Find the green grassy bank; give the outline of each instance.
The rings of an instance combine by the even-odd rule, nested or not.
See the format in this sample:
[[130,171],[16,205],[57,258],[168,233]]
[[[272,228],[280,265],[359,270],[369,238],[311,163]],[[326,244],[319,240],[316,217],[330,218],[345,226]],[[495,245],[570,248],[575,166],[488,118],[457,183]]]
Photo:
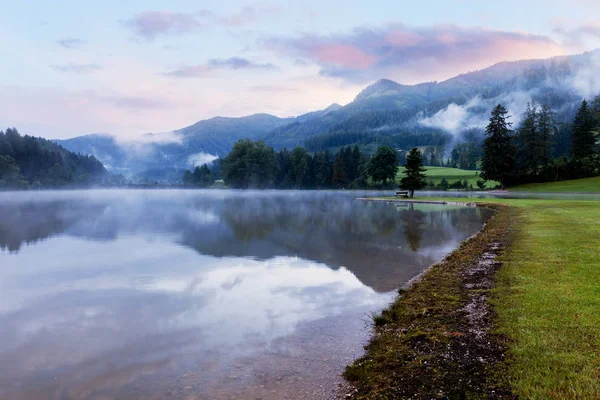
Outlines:
[[[586,201],[480,199],[472,201],[505,204],[515,212],[509,217],[513,239],[499,257],[502,266],[495,275],[496,284],[491,293],[491,303],[496,314],[493,319],[494,330],[507,339],[508,358],[492,367],[491,375],[497,382],[489,382],[478,392],[468,393],[469,398],[488,398],[484,388],[507,385],[511,394],[526,399],[600,399],[600,240],[600,202]],[[404,344],[397,348],[389,344],[382,348],[378,346],[368,347],[366,357],[373,362],[373,369],[367,370],[363,366],[351,372],[359,374],[359,398],[394,398],[385,396],[386,385],[398,385],[400,381],[380,380],[375,376],[379,366],[385,365],[394,367],[394,363],[385,364],[386,360],[399,358],[397,351],[406,351]],[[402,337],[393,330],[407,329],[401,326],[408,321],[400,321],[395,327],[392,323],[386,337]],[[455,289],[447,291],[447,286],[438,286],[440,299],[446,298],[447,294],[456,300]],[[398,307],[400,316],[410,309],[400,297],[390,309]],[[435,282],[441,277],[432,270],[424,277],[424,282]],[[494,224],[506,224],[506,215],[501,216]],[[416,299],[425,299],[424,295],[418,296],[418,287],[409,289],[417,295]],[[438,369],[425,379],[437,379]],[[436,398],[433,392],[430,397],[417,395],[413,398]],[[411,375],[405,375],[403,379],[413,379]],[[416,357],[416,363],[426,361]],[[389,375],[399,371],[388,370]]]
[[521,185],[510,188],[513,191],[536,192],[545,193],[543,192],[552,193],[568,192],[579,193],[600,193],[600,177],[594,177],[590,178],[586,178],[582,179],[553,182],[530,184]]
[[509,369],[514,392],[527,399],[600,399],[600,202],[582,201],[543,201],[523,200],[505,202],[522,210],[517,219],[518,234],[515,240],[503,257],[504,266],[499,272],[494,304],[499,317],[498,321],[500,330],[509,337],[512,358]]
[[[458,180],[462,181],[466,180],[471,185],[475,188],[477,187],[476,182],[480,178],[479,171],[471,170],[465,170],[457,168],[441,167],[436,167],[428,166],[425,173],[427,182],[431,181],[436,185],[440,183],[445,178],[450,184]],[[403,176],[402,172],[404,168],[400,167],[395,180],[399,183]],[[486,185],[488,187],[495,187],[498,183],[494,181],[488,181]]]

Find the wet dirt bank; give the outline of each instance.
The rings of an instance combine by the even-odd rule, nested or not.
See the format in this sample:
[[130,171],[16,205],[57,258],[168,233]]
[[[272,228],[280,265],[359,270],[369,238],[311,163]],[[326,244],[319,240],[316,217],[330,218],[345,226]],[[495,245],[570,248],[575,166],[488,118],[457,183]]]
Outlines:
[[[511,241],[516,213],[516,208],[487,204],[482,206],[495,209],[495,215],[478,233],[462,243],[460,247],[412,281],[406,288],[400,289],[397,299],[380,314],[373,317],[374,326],[372,337],[363,356],[347,367],[344,375],[348,384],[343,388],[343,397],[354,399],[456,399],[473,398],[502,399],[513,398],[507,383],[506,369],[507,339],[495,332],[495,313],[490,301],[495,283],[495,274],[502,265],[499,257]],[[411,200],[385,200],[380,201],[397,201],[406,202]],[[478,206],[467,202],[461,204]]]

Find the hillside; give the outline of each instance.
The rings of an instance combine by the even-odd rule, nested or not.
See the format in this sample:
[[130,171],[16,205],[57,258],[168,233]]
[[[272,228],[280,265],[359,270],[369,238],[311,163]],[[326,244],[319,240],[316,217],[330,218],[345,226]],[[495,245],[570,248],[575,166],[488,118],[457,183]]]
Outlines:
[[101,163],[93,156],[77,154],[67,150],[63,147],[45,139],[25,135],[21,136],[16,129],[8,128],[5,133],[0,130],[0,187],[15,187],[24,188],[29,186],[42,187],[59,187],[69,185],[86,185],[96,182],[105,176],[107,171]]
[[310,152],[347,145],[357,144],[369,151],[377,145],[385,144],[404,149],[414,146],[452,146],[467,132],[480,136],[492,106],[502,102],[508,109],[514,123],[518,122],[527,102],[532,100],[551,106],[556,113],[557,123],[570,121],[581,98],[598,95],[600,83],[589,79],[600,64],[600,50],[579,55],[559,57],[543,60],[527,60],[512,62],[503,62],[482,70],[462,74],[442,82],[429,82],[413,85],[404,85],[383,78],[362,90],[351,103],[344,106],[335,104],[324,110],[312,112],[293,118],[279,118],[265,113],[238,118],[215,117],[172,132],[168,141],[160,140],[160,135],[146,137],[143,143],[117,143],[113,137],[102,135],[91,135],[57,142],[71,150],[95,155],[110,168],[138,171],[163,167],[183,168],[191,166],[194,159],[225,155],[239,138],[262,140],[277,149],[305,146]]

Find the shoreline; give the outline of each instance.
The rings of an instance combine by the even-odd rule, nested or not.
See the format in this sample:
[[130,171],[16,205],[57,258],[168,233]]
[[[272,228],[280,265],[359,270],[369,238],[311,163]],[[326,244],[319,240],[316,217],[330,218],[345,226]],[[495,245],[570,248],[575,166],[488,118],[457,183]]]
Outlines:
[[496,273],[502,265],[498,258],[512,239],[515,208],[492,203],[478,203],[454,201],[374,198],[359,198],[363,201],[379,201],[405,203],[460,205],[471,207],[485,207],[494,210],[494,215],[478,232],[464,241],[441,261],[430,266],[399,289],[396,299],[378,315],[374,315],[371,339],[365,347],[365,354],[346,367],[344,397],[354,399],[409,398],[513,398],[506,377],[505,357],[508,349],[506,337],[497,333],[496,314],[490,300],[496,281]]

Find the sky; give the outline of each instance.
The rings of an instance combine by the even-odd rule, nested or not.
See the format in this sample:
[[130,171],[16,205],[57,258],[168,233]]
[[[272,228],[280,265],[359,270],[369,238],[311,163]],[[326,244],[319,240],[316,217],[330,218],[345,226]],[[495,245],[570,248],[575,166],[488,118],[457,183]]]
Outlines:
[[285,117],[325,108],[332,103],[347,104],[366,86],[383,77],[405,84],[443,80],[462,73],[484,68],[497,62],[580,53],[600,47],[600,3],[596,0],[545,1],[531,0],[492,2],[476,0],[430,0],[421,2],[397,0],[347,1],[312,0],[296,1],[130,0],[93,2],[77,0],[0,0],[0,127],[16,127],[22,133],[51,138],[66,138],[92,133],[110,133],[129,140],[150,132],[168,132],[214,116],[240,116],[263,112]]

